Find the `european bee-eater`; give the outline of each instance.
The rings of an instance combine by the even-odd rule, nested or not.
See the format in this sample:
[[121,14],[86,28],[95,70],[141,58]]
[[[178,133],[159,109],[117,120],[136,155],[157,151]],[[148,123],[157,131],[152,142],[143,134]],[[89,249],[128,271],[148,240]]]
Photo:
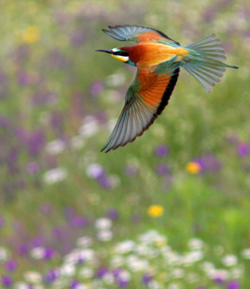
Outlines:
[[106,34],[119,41],[135,41],[138,45],[109,49],[101,49],[96,51],[106,52],[110,54],[115,58],[123,62],[138,67],[136,78],[130,86],[125,97],[125,104],[117,123],[103,149],[107,152],[116,149],[120,146],[124,146],[128,143],[133,141],[152,125],[154,121],[167,105],[178,78],[180,67],[182,67],[197,79],[203,86],[207,93],[211,92],[211,87],[220,81],[226,68],[238,68],[238,67],[225,64],[221,61],[226,59],[225,53],[220,41],[212,34],[205,38],[193,44],[182,47],[179,43],[173,40],[163,33],[157,30],[145,27],[125,25],[121,26],[109,27],[110,30],[102,29]]

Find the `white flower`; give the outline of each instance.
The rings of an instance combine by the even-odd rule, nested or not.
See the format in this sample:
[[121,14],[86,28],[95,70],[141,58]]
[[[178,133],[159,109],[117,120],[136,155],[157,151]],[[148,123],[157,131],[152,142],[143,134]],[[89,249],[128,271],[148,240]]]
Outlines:
[[134,255],[129,255],[126,259],[127,266],[129,267],[131,271],[137,272],[140,271],[144,271],[149,268],[149,264],[148,260],[138,258],[138,256]]
[[230,278],[234,279],[238,279],[242,277],[244,272],[243,269],[244,268],[233,268],[232,270],[231,268],[230,274]]
[[80,250],[74,249],[76,250],[74,250],[70,253],[64,256],[64,260],[66,264],[76,264],[79,260],[81,258],[80,255]]
[[109,284],[113,284],[115,279],[112,273],[108,272],[104,274],[102,278],[103,279],[105,283]]
[[84,250],[80,250],[79,255],[80,259],[81,258],[85,261],[92,261],[94,259],[95,255],[95,251],[91,249],[82,249]]
[[131,275],[128,271],[124,270],[120,271],[122,272],[119,272],[118,278],[120,279],[118,280],[125,281],[129,281],[131,279]]
[[107,230],[111,229],[112,225],[112,221],[110,219],[106,218],[100,218],[96,220],[95,223],[95,228],[99,230]]
[[54,155],[61,153],[65,148],[66,146],[64,141],[59,139],[52,141],[48,143],[47,144],[45,148],[48,153]]
[[116,257],[116,255],[112,257],[111,256],[111,260],[110,263],[112,267],[118,267],[123,265],[124,263],[124,258],[122,256],[118,255]]
[[197,238],[192,238],[194,239],[190,239],[188,243],[189,248],[192,250],[198,250],[202,249],[204,245],[202,240]]
[[112,231],[108,230],[102,230],[98,232],[97,235],[97,239],[101,241],[109,241],[113,238],[113,234]]
[[35,259],[41,259],[43,258],[45,253],[45,249],[42,247],[35,247],[37,248],[33,248],[30,252],[31,257],[33,257]]
[[45,173],[43,178],[46,183],[50,184],[58,182],[64,180],[67,176],[67,172],[64,168],[60,167],[57,168],[48,170],[46,173]]
[[184,276],[185,272],[184,270],[180,268],[177,268],[173,270],[172,273],[173,277],[176,278],[182,278]]
[[202,259],[204,255],[202,251],[196,250],[198,251],[192,251],[184,255],[182,259],[182,262],[184,266],[189,266],[196,262],[201,260]]
[[149,287],[147,288],[154,289],[160,289],[163,287],[155,280],[150,281],[147,285]]
[[174,283],[173,283],[169,285],[168,288],[169,289],[179,289],[179,288],[178,284]]
[[131,240],[126,240],[122,242],[121,242],[116,245],[114,249],[115,253],[121,254],[125,254],[130,252],[134,250],[136,247],[136,243]]
[[222,262],[225,266],[233,266],[237,264],[238,260],[236,256],[234,255],[227,255],[223,257]]
[[244,259],[250,259],[250,248],[245,248],[247,249],[242,250],[241,254]]
[[170,251],[171,252],[166,252],[161,254],[163,255],[166,262],[170,265],[178,265],[182,263],[182,258],[178,253]]
[[188,283],[194,283],[199,281],[199,275],[196,273],[188,273],[186,277]]
[[15,286],[15,289],[29,289],[30,288],[30,284],[22,282],[17,282]]
[[71,138],[70,143],[70,144],[73,149],[81,149],[79,148],[83,147],[84,143],[83,138],[80,136],[75,136]]
[[8,254],[7,250],[3,247],[0,247],[0,261],[3,260],[3,261],[7,259],[8,258]]
[[42,281],[42,277],[40,273],[33,271],[28,271],[24,273],[24,279],[28,282],[33,284],[37,284],[41,282]]
[[92,239],[90,237],[86,236],[82,237],[77,240],[77,245],[81,247],[89,247],[92,243]]
[[212,271],[213,273],[215,269],[214,268],[214,264],[209,262],[202,262],[201,264],[201,268],[207,273],[208,273],[209,276]]
[[91,163],[93,164],[88,165],[86,169],[87,176],[91,178],[95,179],[99,177],[103,174],[103,170],[102,166],[96,163]]
[[148,248],[150,247],[144,244],[141,245],[138,245],[136,249],[136,251],[139,255],[146,256],[147,256],[147,254],[150,248]]
[[96,134],[99,130],[98,123],[97,119],[93,116],[86,116],[83,121],[83,125],[81,126],[79,130],[79,134],[84,138],[88,138]]
[[77,284],[76,287],[73,288],[78,289],[90,289],[90,287],[86,285],[82,284]]
[[88,267],[84,267],[86,268],[82,268],[79,272],[80,275],[84,278],[90,278],[94,276],[94,272],[92,268]]
[[155,245],[161,247],[166,245],[167,243],[167,237],[165,236],[160,236],[156,238],[155,241]]
[[67,264],[63,265],[60,269],[60,275],[63,276],[73,276],[75,274],[76,270],[75,266],[72,264]]
[[138,240],[141,242],[146,243],[150,243],[154,242],[161,237],[163,237],[155,230],[150,230],[145,233],[140,235],[139,234]]
[[220,279],[224,281],[228,279],[229,275],[229,272],[226,270],[215,270],[217,269],[213,270],[213,272],[211,272],[210,278],[213,279]]

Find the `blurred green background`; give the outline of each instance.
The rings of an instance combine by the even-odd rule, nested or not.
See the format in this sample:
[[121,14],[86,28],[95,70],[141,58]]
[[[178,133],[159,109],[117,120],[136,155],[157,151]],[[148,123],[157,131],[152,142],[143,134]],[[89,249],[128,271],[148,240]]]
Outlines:
[[[176,289],[187,288],[248,288],[249,284],[250,212],[250,150],[249,84],[250,74],[250,5],[248,0],[156,1],[139,0],[129,1],[116,0],[102,1],[9,1],[1,0],[0,32],[1,38],[0,61],[0,275],[2,287],[25,289],[58,288],[162,288]],[[194,78],[182,70],[168,106],[150,129],[133,143],[106,154],[99,152],[109,136],[123,106],[125,93],[134,77],[136,70],[106,55],[93,52],[97,49],[124,46],[100,31],[110,25],[118,25],[133,24],[156,28],[185,46],[214,33],[220,39],[228,57],[227,63],[239,66],[239,70],[227,70],[220,83],[208,95]],[[155,257],[153,266],[150,260],[147,268],[137,272],[129,271],[130,277],[120,283],[115,275],[107,285],[96,272],[105,267],[108,273],[112,271],[109,262],[116,244],[125,240],[133,240],[151,228],[169,239],[168,244],[180,255],[188,250],[188,242],[194,238],[201,240],[206,244],[203,259],[198,262],[209,262],[222,270],[209,276],[202,273],[190,283],[185,276],[174,277],[170,267],[152,270],[162,262]],[[98,255],[98,262],[88,265],[93,275],[87,277],[74,272],[65,276],[59,269],[65,256],[74,250],[78,239],[83,236],[91,238],[93,249]],[[112,221],[112,229],[103,228],[104,236],[100,237],[96,222],[103,219]],[[229,255],[238,259],[234,265],[223,264],[222,258]],[[35,248],[46,250],[46,254],[37,256]],[[166,271],[170,272],[165,279],[158,276]],[[149,210],[154,205],[158,206],[155,213]],[[150,280],[143,279],[146,273],[150,274]],[[230,266],[236,266],[237,275]],[[34,275],[26,277],[31,270]]]

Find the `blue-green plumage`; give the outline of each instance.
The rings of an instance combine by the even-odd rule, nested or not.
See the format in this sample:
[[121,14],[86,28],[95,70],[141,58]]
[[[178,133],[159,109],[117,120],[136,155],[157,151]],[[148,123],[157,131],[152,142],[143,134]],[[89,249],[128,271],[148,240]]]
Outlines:
[[115,126],[108,140],[102,150],[108,152],[135,140],[136,137],[142,135],[160,114],[168,103],[173,90],[178,78],[180,67],[184,68],[200,82],[207,92],[211,92],[211,87],[220,81],[226,68],[238,68],[221,62],[226,59],[225,53],[220,41],[212,34],[205,38],[193,44],[182,47],[179,43],[173,40],[163,33],[155,29],[133,25],[120,26],[109,27],[109,30],[103,30],[106,34],[119,41],[136,41],[138,45],[119,48],[98,50],[111,54],[115,58],[125,63],[138,67],[137,74],[134,81],[129,88],[125,97],[125,105]]

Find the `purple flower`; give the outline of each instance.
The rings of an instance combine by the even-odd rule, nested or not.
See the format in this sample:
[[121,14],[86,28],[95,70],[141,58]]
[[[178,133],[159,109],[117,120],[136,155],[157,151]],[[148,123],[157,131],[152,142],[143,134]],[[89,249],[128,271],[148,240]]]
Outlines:
[[51,270],[46,273],[48,274],[45,274],[44,278],[45,282],[48,282],[49,283],[54,281],[59,275],[57,270],[55,269],[51,269]]
[[119,268],[117,268],[112,271],[114,277],[117,278],[118,278],[119,274],[123,271]]
[[5,269],[8,271],[15,271],[17,267],[17,264],[15,260],[10,260],[6,262],[5,265]]
[[11,287],[13,282],[11,277],[9,276],[4,275],[4,276],[1,277],[1,282],[4,287]]
[[20,246],[19,244],[18,250],[21,255],[24,255],[28,253],[28,246],[25,244],[21,244]]
[[149,273],[145,273],[142,278],[142,282],[145,284],[149,283],[152,279],[152,275]]
[[29,85],[31,81],[31,77],[27,72],[23,71],[18,71],[16,77],[17,77],[17,81],[20,85],[24,86]]
[[106,214],[106,216],[112,220],[115,220],[119,218],[119,214],[117,210],[114,208],[112,208],[108,210]]
[[235,280],[230,280],[227,285],[227,288],[230,289],[236,289],[240,288],[240,284],[239,281]]
[[32,161],[26,164],[26,170],[29,175],[33,175],[38,173],[40,171],[40,167],[38,163],[34,161]]
[[249,146],[246,142],[243,142],[239,143],[239,144],[237,148],[237,152],[240,157],[243,157],[249,155]]
[[213,172],[218,171],[221,169],[222,165],[221,163],[213,153],[208,153],[198,158],[194,159],[194,163],[195,162],[199,164],[201,169],[200,172],[200,173]]
[[55,253],[53,249],[51,248],[46,248],[44,252],[44,258],[48,260],[53,258]]
[[214,282],[219,284],[223,284],[225,279],[221,277],[219,277],[219,276],[215,278],[214,281]]
[[45,236],[41,235],[39,235],[35,237],[31,240],[31,246],[34,247],[39,247],[44,245],[45,241]]
[[170,173],[170,171],[168,167],[169,166],[167,166],[163,164],[158,164],[156,168],[156,173],[158,173],[160,175],[165,175]]
[[32,132],[29,137],[27,146],[28,148],[28,152],[30,156],[34,156],[35,157],[39,155],[39,153],[45,142],[45,139],[44,134],[41,130],[37,130],[33,132]]
[[105,175],[101,176],[99,179],[98,177],[98,182],[100,186],[104,189],[110,189],[112,187],[112,183],[110,179]]
[[87,219],[81,216],[74,216],[70,221],[73,227],[77,227],[78,228],[83,227],[87,225]]
[[92,82],[89,87],[89,91],[90,95],[96,97],[94,96],[98,96],[104,89],[104,85],[103,82],[99,80],[96,80]]
[[122,288],[126,288],[128,286],[129,282],[126,280],[118,280],[117,282],[118,286]]
[[155,150],[155,154],[160,157],[162,157],[168,154],[169,152],[169,150],[167,146],[163,145],[160,145],[156,147]]
[[76,289],[77,288],[80,283],[81,285],[80,281],[76,280],[73,280],[71,283],[69,288],[72,289]]
[[96,273],[96,276],[100,278],[104,276],[108,271],[109,270],[105,267],[102,267],[98,269]]

